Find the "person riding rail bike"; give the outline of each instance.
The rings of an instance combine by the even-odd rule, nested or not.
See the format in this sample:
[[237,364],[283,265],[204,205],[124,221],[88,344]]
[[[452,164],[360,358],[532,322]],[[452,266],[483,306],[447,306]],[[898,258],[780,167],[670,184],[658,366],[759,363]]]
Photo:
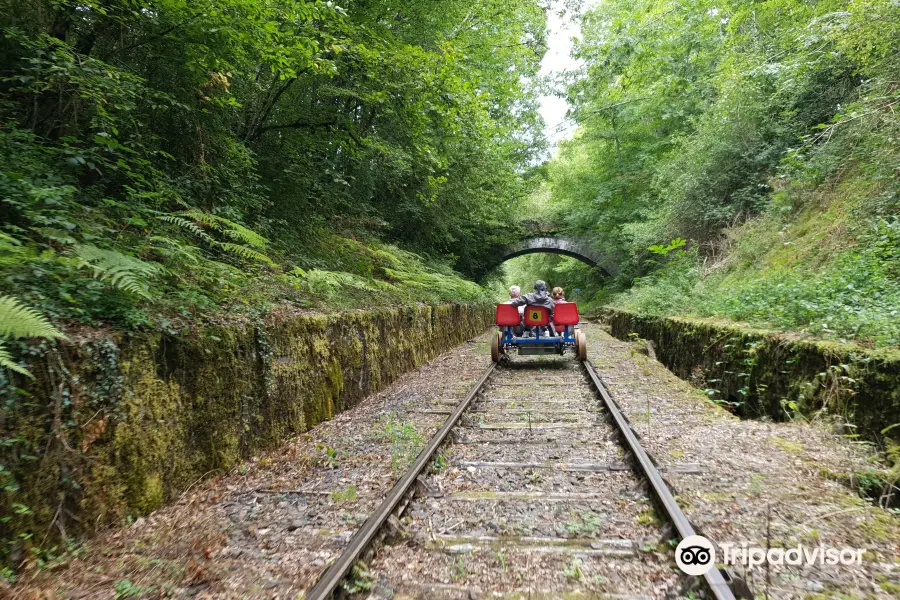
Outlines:
[[[514,300],[521,296],[521,287],[514,285],[509,288],[510,299],[503,304],[512,304]],[[517,336],[522,336],[526,330],[531,330],[520,323],[518,327],[513,327],[513,334]],[[525,308],[524,304],[518,306],[518,310],[520,317],[520,321],[522,320]]]
[[[553,311],[555,306],[555,302],[547,292],[547,288],[546,283],[542,280],[537,280],[534,285],[534,292],[516,298],[511,300],[510,304],[518,307],[523,305],[534,306],[542,306],[548,308],[550,312],[551,324],[547,328],[552,336],[556,334],[552,324]],[[538,327],[538,334],[539,336],[543,327]]]

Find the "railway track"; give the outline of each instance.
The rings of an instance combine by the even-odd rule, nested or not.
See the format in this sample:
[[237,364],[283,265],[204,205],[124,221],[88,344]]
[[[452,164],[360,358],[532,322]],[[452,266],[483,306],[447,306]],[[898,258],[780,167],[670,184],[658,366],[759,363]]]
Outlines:
[[[695,535],[660,474],[589,362],[580,364],[568,359],[530,357],[505,366],[490,366],[463,400],[454,406],[435,404],[422,410],[447,416],[446,421],[380,505],[306,596],[307,600],[322,600],[353,591],[386,598],[658,598],[682,596],[698,582],[678,571],[669,539]],[[707,593],[720,600],[734,598],[723,573],[714,568],[704,577]],[[694,465],[671,465],[667,468],[690,473]]]

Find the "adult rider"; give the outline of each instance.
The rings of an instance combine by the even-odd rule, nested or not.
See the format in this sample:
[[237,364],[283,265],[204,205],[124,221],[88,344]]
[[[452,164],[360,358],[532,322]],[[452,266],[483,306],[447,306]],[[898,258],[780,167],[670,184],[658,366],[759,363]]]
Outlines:
[[543,306],[549,309],[551,320],[550,331],[552,335],[556,335],[552,323],[553,311],[555,306],[555,302],[551,296],[547,292],[547,288],[546,283],[542,280],[537,280],[534,285],[534,292],[511,299],[510,304],[517,306],[525,305],[532,306]]

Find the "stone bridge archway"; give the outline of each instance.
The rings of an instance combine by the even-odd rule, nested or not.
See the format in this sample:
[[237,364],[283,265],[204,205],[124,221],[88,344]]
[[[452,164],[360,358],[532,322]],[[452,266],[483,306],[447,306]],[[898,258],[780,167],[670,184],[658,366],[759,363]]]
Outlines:
[[550,253],[559,254],[575,258],[589,265],[600,269],[610,276],[616,275],[618,271],[618,266],[611,255],[593,249],[592,244],[577,238],[559,235],[543,235],[526,238],[506,248],[498,254],[494,267],[505,261],[522,255],[536,253]]

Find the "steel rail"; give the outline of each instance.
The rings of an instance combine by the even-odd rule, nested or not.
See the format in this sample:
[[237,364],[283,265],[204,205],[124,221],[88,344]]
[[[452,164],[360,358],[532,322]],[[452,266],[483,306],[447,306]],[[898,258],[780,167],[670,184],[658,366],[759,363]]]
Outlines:
[[480,391],[496,367],[496,363],[492,363],[462,401],[457,404],[455,409],[429,443],[421,452],[406,473],[394,486],[381,504],[351,539],[347,547],[337,560],[331,564],[314,586],[306,592],[305,600],[325,600],[329,599],[364,552],[428,464],[432,456],[445,441],[451,431],[474,398]]
[[[600,395],[616,426],[625,439],[629,449],[649,482],[668,517],[675,527],[682,539],[696,535],[694,528],[676,501],[652,460],[644,450],[628,422],[612,398],[590,361],[583,361],[584,366]],[[719,569],[715,566],[703,576],[716,600],[735,600],[735,596]]]

